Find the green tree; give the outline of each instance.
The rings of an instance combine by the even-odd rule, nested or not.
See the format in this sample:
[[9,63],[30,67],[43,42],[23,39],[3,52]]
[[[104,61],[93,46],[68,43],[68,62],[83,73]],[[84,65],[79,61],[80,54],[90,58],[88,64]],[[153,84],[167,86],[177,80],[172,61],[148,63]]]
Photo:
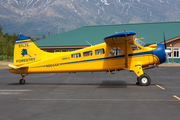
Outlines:
[[36,41],[39,40],[41,39],[38,37],[36,37]]
[[3,40],[2,42],[3,36],[0,36],[0,55],[3,55]]
[[11,39],[14,44],[16,40],[19,35],[16,35],[15,33],[13,34]]
[[0,38],[3,34],[2,29],[3,29],[0,24]]
[[[14,52],[14,45],[16,40],[19,35],[14,33],[13,35],[8,34],[10,33],[5,33],[5,35],[2,31],[3,28],[0,24],[0,58],[1,60],[6,59],[12,59]],[[40,40],[40,39],[38,36],[35,40],[30,36],[26,36],[33,41]],[[42,37],[43,39],[47,37],[45,35],[44,34]],[[1,59],[2,58],[4,59]]]
[[47,37],[44,35],[43,34],[42,39],[45,39]]
[[9,41],[11,37],[8,33],[6,33],[3,35],[5,40]]
[[7,56],[13,56],[13,52],[14,44],[13,46],[12,41],[9,41],[7,44]]

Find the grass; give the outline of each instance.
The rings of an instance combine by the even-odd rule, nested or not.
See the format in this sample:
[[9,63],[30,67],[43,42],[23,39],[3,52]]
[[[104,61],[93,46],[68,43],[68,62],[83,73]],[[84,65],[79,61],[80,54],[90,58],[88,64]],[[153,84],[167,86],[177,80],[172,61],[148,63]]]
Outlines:
[[4,69],[8,68],[8,64],[12,63],[12,61],[2,60],[4,61],[0,61],[0,69]]

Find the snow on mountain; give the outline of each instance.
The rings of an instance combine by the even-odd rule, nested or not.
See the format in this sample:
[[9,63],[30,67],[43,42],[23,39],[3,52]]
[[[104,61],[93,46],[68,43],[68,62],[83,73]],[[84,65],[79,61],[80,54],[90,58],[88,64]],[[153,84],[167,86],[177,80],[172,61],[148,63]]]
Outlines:
[[138,23],[147,22],[173,21],[180,21],[180,7],[179,9],[180,4],[180,0],[0,0],[0,23],[2,27],[3,25],[3,30],[10,33],[19,32],[23,32],[28,35],[36,36],[40,36],[49,32],[53,35],[57,34],[57,31],[63,32],[80,27],[86,25],[114,24]]

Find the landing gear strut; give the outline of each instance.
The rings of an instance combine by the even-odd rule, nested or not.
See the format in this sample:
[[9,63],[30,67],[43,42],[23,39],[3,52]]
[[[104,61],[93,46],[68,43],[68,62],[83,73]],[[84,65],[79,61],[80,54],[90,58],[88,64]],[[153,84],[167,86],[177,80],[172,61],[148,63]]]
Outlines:
[[136,66],[135,64],[134,71],[138,77],[137,78],[137,83],[135,84],[139,84],[141,86],[149,86],[151,82],[151,78],[145,73],[143,72],[142,65],[141,64],[137,64]]
[[145,73],[143,74],[137,78],[137,83],[135,84],[138,84],[142,86],[149,86],[151,82],[151,78]]
[[27,76],[29,74],[23,75],[21,73],[22,79],[19,80],[20,85],[21,84],[25,84],[25,76]]

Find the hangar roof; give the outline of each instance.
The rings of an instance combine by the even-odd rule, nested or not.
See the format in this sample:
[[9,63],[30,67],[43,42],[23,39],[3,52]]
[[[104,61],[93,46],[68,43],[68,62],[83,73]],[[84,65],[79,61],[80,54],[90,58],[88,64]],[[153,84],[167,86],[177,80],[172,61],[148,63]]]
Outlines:
[[44,39],[35,42],[35,44],[39,47],[46,47],[65,46],[89,46],[89,44],[85,41],[87,41],[93,45],[97,44],[102,43],[104,42],[104,38],[115,33],[124,31],[124,30],[128,31],[132,31],[136,32],[137,35],[135,36],[138,38],[145,38],[141,40],[146,43],[152,43],[163,42],[164,38],[163,37],[163,31],[165,32],[166,40],[169,40],[177,37],[180,36],[180,21],[176,22],[165,22],[151,23],[147,23],[127,24],[107,25],[87,26],[86,26],[73,30],[57,35]]

